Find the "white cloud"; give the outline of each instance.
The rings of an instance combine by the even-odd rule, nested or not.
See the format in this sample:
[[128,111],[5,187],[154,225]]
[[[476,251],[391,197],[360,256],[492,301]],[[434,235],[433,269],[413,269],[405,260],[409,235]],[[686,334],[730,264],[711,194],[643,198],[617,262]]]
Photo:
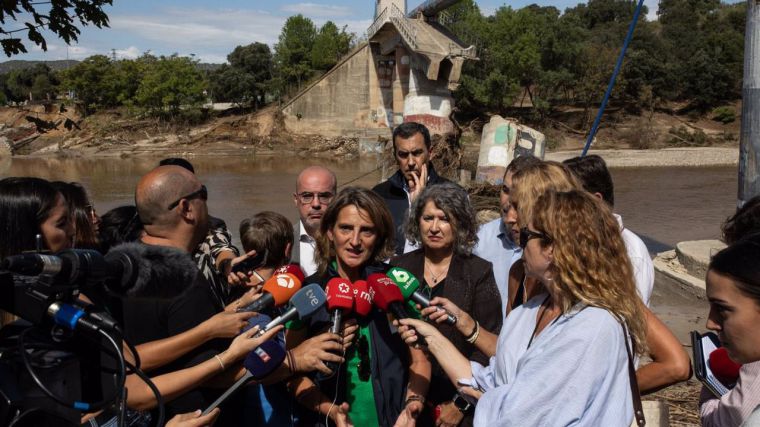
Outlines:
[[285,5],[280,8],[281,11],[289,13],[302,14],[309,17],[325,17],[330,18],[351,16],[353,13],[350,8],[342,6],[319,4],[307,2],[299,3]]
[[115,52],[117,58],[132,59],[139,57],[143,52],[135,46],[130,46],[125,49],[116,49]]

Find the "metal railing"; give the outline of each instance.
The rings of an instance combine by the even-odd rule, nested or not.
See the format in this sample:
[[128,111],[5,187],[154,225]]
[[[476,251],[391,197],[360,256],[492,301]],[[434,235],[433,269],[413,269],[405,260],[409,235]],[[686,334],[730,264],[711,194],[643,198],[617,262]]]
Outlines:
[[391,4],[390,20],[396,27],[402,37],[405,41],[413,50],[417,50],[417,31],[416,27],[412,25],[401,10],[394,4]]
[[386,7],[378,16],[370,26],[367,30],[366,33],[368,39],[372,38],[379,30],[388,20],[389,9]]

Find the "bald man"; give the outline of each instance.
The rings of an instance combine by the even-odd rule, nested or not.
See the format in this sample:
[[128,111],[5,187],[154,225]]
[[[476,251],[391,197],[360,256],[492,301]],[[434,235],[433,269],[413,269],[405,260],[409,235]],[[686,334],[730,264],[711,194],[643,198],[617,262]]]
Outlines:
[[300,219],[297,232],[298,242],[293,251],[292,259],[300,264],[307,277],[316,272],[317,266],[314,260],[314,252],[316,244],[315,237],[320,225],[322,217],[326,208],[337,192],[337,180],[335,174],[327,168],[320,166],[310,166],[303,170],[298,176],[296,184],[296,191],[293,195],[295,205],[298,209]]

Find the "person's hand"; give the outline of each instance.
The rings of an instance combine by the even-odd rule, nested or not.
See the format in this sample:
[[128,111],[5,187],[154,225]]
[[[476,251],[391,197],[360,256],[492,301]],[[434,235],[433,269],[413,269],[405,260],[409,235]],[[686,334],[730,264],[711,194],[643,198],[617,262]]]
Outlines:
[[411,175],[413,180],[409,180],[407,184],[408,184],[410,192],[410,203],[414,201],[421,194],[425,187],[427,182],[428,174],[427,168],[427,164],[422,164],[420,167],[420,177],[413,173]]
[[261,336],[256,336],[260,328],[256,326],[244,332],[236,337],[225,351],[219,355],[224,359],[224,366],[229,366],[233,363],[241,359],[261,344],[271,339],[280,331],[285,327],[282,325],[278,325],[265,333]]
[[440,404],[440,415],[435,423],[436,427],[457,427],[464,417],[464,414],[454,405],[453,401],[449,401]]
[[342,404],[334,406],[330,411],[328,415],[333,422],[337,427],[353,427],[353,423],[349,416],[349,411],[350,407],[348,403],[344,402]]
[[164,427],[203,427],[212,425],[220,413],[220,408],[216,408],[209,413],[201,417],[202,411],[197,409],[195,412],[179,414],[175,416],[166,423]]
[[342,328],[342,336],[343,350],[346,351],[352,344],[356,337],[357,332],[359,327],[357,323],[356,319],[350,319],[343,323]]
[[416,424],[416,420],[417,418],[424,408],[422,403],[419,401],[410,401],[406,406],[399,415],[399,416],[394,425],[394,427],[414,427]]
[[428,318],[431,322],[442,323],[446,321],[448,313],[454,316],[457,320],[455,326],[462,335],[467,336],[472,333],[475,327],[475,321],[468,313],[461,309],[447,298],[439,297],[435,297],[430,302],[430,306],[421,310],[421,315]]
[[224,311],[216,314],[199,325],[206,331],[207,339],[220,338],[230,338],[238,335],[244,327],[248,325],[248,319],[258,315],[258,313],[252,312],[245,312],[237,313]]
[[238,309],[243,308],[251,304],[263,295],[262,287],[255,286],[246,292],[239,298],[229,304],[225,307],[225,311],[230,312],[237,312]]
[[456,391],[462,395],[466,395],[472,397],[478,401],[483,394],[483,392],[468,386],[463,386]]
[[256,251],[252,250],[238,257],[232,259],[231,263],[226,263],[225,271],[222,272],[227,278],[228,283],[232,286],[246,285],[251,286],[256,285],[258,280],[255,282],[251,282],[252,271],[240,272],[232,272],[232,267],[247,259],[256,255]]
[[424,321],[408,318],[394,321],[394,325],[396,325],[399,331],[401,338],[409,345],[413,347],[418,346],[419,336],[423,337],[428,346],[433,342],[430,340],[445,339],[441,334],[436,327]]
[[328,375],[333,373],[324,363],[329,362],[342,363],[345,359],[337,354],[343,354],[343,346],[340,336],[327,332],[311,338],[303,342],[292,350],[293,358],[297,366],[291,367],[293,372],[305,373],[314,371],[318,371]]

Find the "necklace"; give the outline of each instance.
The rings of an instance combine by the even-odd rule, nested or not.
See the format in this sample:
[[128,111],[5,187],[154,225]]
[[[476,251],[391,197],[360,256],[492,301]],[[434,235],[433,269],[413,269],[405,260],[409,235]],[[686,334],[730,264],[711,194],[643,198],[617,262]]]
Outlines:
[[427,268],[428,273],[429,273],[434,285],[438,283],[442,279],[446,277],[449,267],[450,263],[446,265],[443,269],[436,274],[433,270],[432,265],[426,258],[425,261],[425,265]]

